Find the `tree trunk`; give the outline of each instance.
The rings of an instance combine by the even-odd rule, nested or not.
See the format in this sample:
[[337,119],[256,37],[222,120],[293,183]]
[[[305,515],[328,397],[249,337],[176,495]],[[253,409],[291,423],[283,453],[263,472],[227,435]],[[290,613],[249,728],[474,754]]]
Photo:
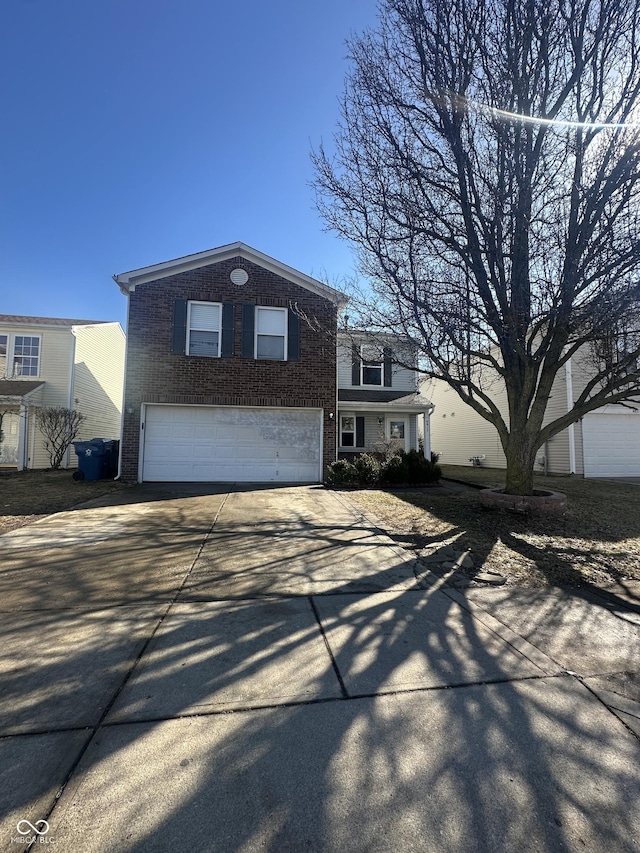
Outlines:
[[536,449],[531,447],[522,431],[511,430],[508,445],[505,450],[507,464],[505,493],[516,495],[533,495],[533,470],[535,462]]

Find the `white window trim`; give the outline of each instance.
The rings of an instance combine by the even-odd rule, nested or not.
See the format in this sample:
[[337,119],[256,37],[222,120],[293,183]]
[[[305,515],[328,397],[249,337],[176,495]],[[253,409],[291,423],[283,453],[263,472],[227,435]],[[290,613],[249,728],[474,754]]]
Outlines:
[[[2,335],[7,337],[7,350],[5,374],[7,378],[23,378],[27,380],[41,377],[42,353],[42,335],[38,333],[24,332],[19,332],[2,332]],[[37,374],[20,374],[15,372],[15,360],[16,360],[15,347],[16,337],[23,337],[36,338],[38,342]]]
[[[221,353],[222,333],[222,303],[197,300],[189,300],[187,304],[186,343],[186,355],[193,357],[203,357],[207,358],[214,357],[219,358]],[[191,322],[191,305],[211,305],[219,307],[218,339],[217,352],[215,356],[192,355],[190,352]],[[211,330],[205,330],[194,328],[193,331],[213,331]]]
[[396,422],[401,420],[404,424],[404,449],[407,453],[409,449],[410,425],[410,417],[406,415],[386,415],[385,420],[385,437],[386,441],[400,441],[400,439],[392,439],[390,432],[390,425],[392,421]]
[[[254,325],[254,359],[262,361],[288,361],[288,309],[285,308],[257,305],[255,306]],[[258,352],[257,354],[259,333],[258,328],[258,321],[259,311],[266,311],[279,312],[284,315],[284,334],[280,337],[284,337],[284,359],[258,358]]]
[[364,348],[372,345],[368,344],[360,344],[360,383],[361,387],[370,388],[384,388],[384,355],[379,362],[374,362],[370,359],[366,360],[371,363],[366,366],[380,366],[380,383],[371,384],[364,382],[364,371],[365,367]]
[[[356,416],[355,412],[341,411],[339,414],[339,448],[349,451],[356,451]],[[353,417],[353,445],[343,445],[342,440],[343,432],[349,433],[352,431],[343,431],[342,426],[342,418]]]
[[11,341],[11,337],[10,333],[6,332],[1,332],[0,336],[7,338],[6,339],[5,367],[4,371],[0,371],[0,378],[3,378],[4,376],[9,377],[8,369],[10,365]]

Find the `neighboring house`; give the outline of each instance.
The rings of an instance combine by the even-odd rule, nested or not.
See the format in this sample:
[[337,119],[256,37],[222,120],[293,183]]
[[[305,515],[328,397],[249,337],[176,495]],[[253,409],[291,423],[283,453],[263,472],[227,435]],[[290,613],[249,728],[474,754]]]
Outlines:
[[[538,451],[535,471],[552,474],[573,474],[582,477],[640,476],[640,402],[635,405],[608,405],[588,414],[572,425],[554,436]],[[445,464],[506,468],[506,460],[495,428],[461,400],[452,388],[443,381],[423,380],[420,388],[433,401],[435,409],[431,422],[431,446]],[[568,411],[589,380],[589,358],[573,356],[558,374],[553,386],[544,421],[545,425]],[[508,424],[508,409],[504,385],[497,379],[488,389]]]
[[432,403],[418,392],[417,349],[406,339],[391,335],[375,335],[343,329],[338,335],[338,450],[340,458],[350,458],[355,454],[366,452],[384,452],[401,449],[406,451],[419,448],[419,437],[423,442],[425,456],[430,457],[429,416],[433,408]]
[[[45,468],[51,463],[43,445],[43,438],[37,427],[38,409],[44,406],[66,407],[78,410],[88,416],[82,425],[79,438],[118,438],[120,433],[125,344],[124,333],[119,323],[69,319],[0,315],[0,413],[2,417],[0,451],[0,467]],[[71,447],[62,462],[64,467],[77,465],[77,457]]]
[[121,455],[121,476],[128,481],[218,481],[321,482],[327,465],[336,458],[336,342],[337,312],[345,297],[334,289],[240,242],[114,276],[122,292],[128,296],[127,362]]

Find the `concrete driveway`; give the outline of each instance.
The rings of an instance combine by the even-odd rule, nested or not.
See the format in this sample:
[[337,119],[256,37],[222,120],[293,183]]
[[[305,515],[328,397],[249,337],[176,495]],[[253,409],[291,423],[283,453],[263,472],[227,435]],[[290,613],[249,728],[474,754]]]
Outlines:
[[113,500],[93,503],[0,537],[0,850],[14,850],[50,841],[58,851],[341,851],[640,851],[640,590],[631,586],[601,594],[499,589],[450,590],[435,576],[417,582],[413,557],[394,544],[344,496],[315,487],[225,489],[163,486],[135,488]]

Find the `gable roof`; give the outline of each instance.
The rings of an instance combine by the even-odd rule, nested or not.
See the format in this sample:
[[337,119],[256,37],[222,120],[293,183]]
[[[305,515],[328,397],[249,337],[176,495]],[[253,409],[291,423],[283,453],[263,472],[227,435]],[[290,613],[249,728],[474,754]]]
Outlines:
[[346,295],[323,283],[241,242],[237,242],[204,251],[112,276],[114,281],[118,284],[122,293],[126,296],[135,289],[136,285],[161,279],[178,273],[200,268],[212,264],[238,257],[254,263],[310,291],[327,299],[337,305],[342,305],[347,299]]
[[37,389],[44,386],[43,381],[31,380],[0,379],[0,398],[21,398],[27,396]]
[[41,317],[18,315],[0,315],[0,323],[19,325],[35,325],[65,327],[69,327],[79,325],[95,325],[107,323],[111,321],[95,320],[89,320]]

